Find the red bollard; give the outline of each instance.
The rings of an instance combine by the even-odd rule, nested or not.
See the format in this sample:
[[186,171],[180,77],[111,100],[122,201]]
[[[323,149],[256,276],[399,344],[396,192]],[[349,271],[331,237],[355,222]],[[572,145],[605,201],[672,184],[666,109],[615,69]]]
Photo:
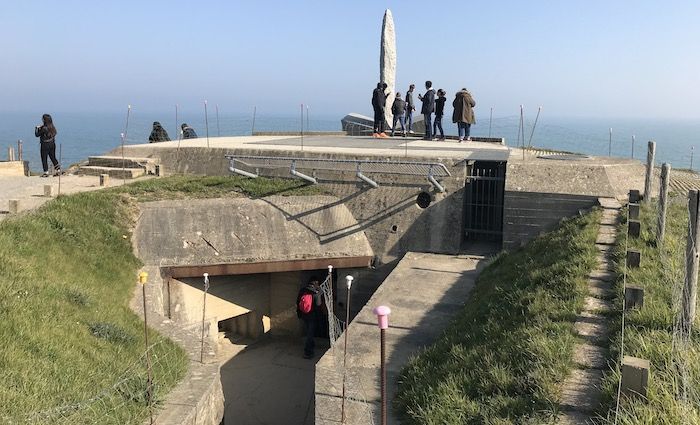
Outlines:
[[387,408],[386,385],[386,375],[385,352],[386,354],[385,345],[385,331],[389,326],[388,316],[391,312],[391,308],[384,306],[379,306],[372,311],[377,315],[378,321],[378,325],[380,329],[381,359],[381,425],[387,425]]

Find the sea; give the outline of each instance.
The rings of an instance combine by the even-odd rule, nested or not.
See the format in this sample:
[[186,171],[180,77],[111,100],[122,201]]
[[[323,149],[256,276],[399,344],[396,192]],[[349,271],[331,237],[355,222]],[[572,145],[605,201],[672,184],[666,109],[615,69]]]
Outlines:
[[[648,141],[656,141],[656,163],[669,162],[673,168],[700,169],[700,155],[694,155],[694,147],[700,148],[700,120],[652,120],[621,118],[577,118],[549,117],[544,115],[525,117],[523,126],[519,116],[478,116],[470,134],[474,136],[503,137],[509,147],[521,145],[601,156],[608,155],[645,160]],[[103,154],[119,146],[125,133],[125,144],[146,143],[154,121],[160,121],[173,140],[178,136],[174,113],[143,112],[129,113],[119,113],[96,112],[92,113],[52,113],[58,132],[57,141],[63,166],[85,161],[88,156]],[[178,117],[178,123],[187,122],[201,137],[236,136],[250,135],[252,131],[299,131],[302,124],[300,116],[265,114],[214,114],[210,112],[208,116],[201,114],[184,114]],[[17,112],[0,112],[0,159],[5,159],[8,146],[16,146],[18,139],[23,141],[25,159],[29,160],[31,170],[40,170],[39,143],[33,128],[41,122],[41,113]],[[304,118],[304,131],[341,131],[341,126],[342,115],[310,115]],[[446,116],[443,125],[446,134],[457,135],[456,125]]]

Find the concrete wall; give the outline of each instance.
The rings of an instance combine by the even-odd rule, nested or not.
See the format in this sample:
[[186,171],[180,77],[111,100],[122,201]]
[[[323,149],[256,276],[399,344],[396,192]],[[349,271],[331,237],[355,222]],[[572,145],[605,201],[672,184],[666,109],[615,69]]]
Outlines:
[[28,161],[0,161],[0,176],[29,176],[29,165]]
[[[371,175],[381,186],[376,189],[370,189],[359,183],[354,173],[335,171],[318,171],[313,174],[319,181],[320,187],[339,199],[339,203],[347,207],[357,223],[325,234],[327,241],[332,241],[338,237],[349,236],[360,232],[364,232],[379,263],[389,263],[400,258],[408,251],[443,253],[455,253],[459,251],[462,237],[461,232],[463,217],[463,192],[467,168],[466,161],[449,158],[427,158],[411,157],[410,161],[441,162],[448,168],[452,176],[440,180],[447,193],[436,193],[427,180],[427,176]],[[201,175],[230,175],[225,155],[234,152],[221,148],[183,148],[178,152],[174,149],[133,146],[127,148],[127,156],[157,156],[168,173],[185,173]],[[378,159],[376,156],[359,156],[340,153],[316,153],[294,152],[296,156],[304,157],[342,159]],[[236,153],[241,155],[290,156],[290,152],[248,149],[237,149]],[[423,191],[428,191],[434,198],[434,202],[425,210],[416,205],[416,196]],[[276,170],[260,169],[262,175],[290,178],[288,169]]]

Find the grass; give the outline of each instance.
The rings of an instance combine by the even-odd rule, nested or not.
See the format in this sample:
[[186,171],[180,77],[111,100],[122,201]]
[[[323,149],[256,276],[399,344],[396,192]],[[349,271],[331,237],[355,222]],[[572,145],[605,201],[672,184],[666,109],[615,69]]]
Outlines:
[[277,194],[286,195],[310,195],[323,193],[318,187],[296,179],[266,178],[261,178],[252,179],[240,176],[210,176],[204,177],[184,175],[177,175],[165,178],[141,180],[123,187],[117,187],[109,190],[116,193],[125,193],[135,197],[138,201],[147,201],[169,199],[231,197],[247,196],[253,198],[258,198]]
[[566,221],[556,230],[538,238],[516,252],[500,255],[480,275],[468,301],[437,342],[413,359],[402,372],[395,406],[404,417],[402,424],[530,424],[552,422],[555,415],[560,384],[573,367],[572,352],[577,339],[573,325],[577,313],[581,310],[586,292],[586,278],[596,261],[597,252],[594,245],[598,229],[599,211]]
[[[664,425],[677,424],[700,424],[700,335],[695,331],[689,347],[680,351],[674,347],[674,324],[679,310],[678,303],[685,273],[685,250],[687,233],[688,217],[685,197],[677,197],[671,202],[667,217],[666,237],[662,248],[655,245],[656,223],[656,205],[642,208],[640,217],[642,224],[641,238],[626,240],[626,222],[620,226],[616,264],[618,274],[616,307],[621,311],[623,295],[624,249],[626,242],[630,249],[641,250],[641,268],[628,270],[627,282],[644,287],[644,305],[641,309],[627,312],[625,322],[624,354],[649,360],[651,364],[648,391],[648,401],[623,397],[621,401],[617,423],[621,425],[644,424]],[[619,375],[619,370],[613,370],[606,375],[604,383],[605,405],[607,409],[603,423],[613,425]],[[612,359],[615,365],[619,358],[621,346],[621,320],[619,314],[611,328],[617,330],[617,335],[612,342]],[[679,368],[684,363],[688,369],[688,402],[683,402],[679,396],[682,385]]]
[[[268,179],[246,180],[234,177],[172,177],[147,180],[108,190],[59,197],[33,212],[0,222],[0,423],[83,424],[141,424],[147,416],[143,321],[127,307],[132,295],[140,262],[133,254],[129,235],[132,227],[136,200],[175,199],[184,197],[261,196],[274,193],[291,194],[316,193],[295,181]],[[173,343],[151,331],[155,399],[162,402],[168,392],[184,375],[188,364],[185,353]]]

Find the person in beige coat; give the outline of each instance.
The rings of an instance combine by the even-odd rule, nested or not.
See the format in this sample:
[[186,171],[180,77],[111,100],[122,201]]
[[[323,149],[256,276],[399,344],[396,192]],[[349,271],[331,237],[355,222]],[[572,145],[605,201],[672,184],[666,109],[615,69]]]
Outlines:
[[453,122],[458,124],[458,129],[459,141],[461,142],[465,140],[470,141],[470,126],[475,123],[475,118],[473,110],[475,106],[475,102],[471,94],[467,90],[466,88],[462,88],[459,92],[456,93],[453,103],[454,110],[453,113]]

